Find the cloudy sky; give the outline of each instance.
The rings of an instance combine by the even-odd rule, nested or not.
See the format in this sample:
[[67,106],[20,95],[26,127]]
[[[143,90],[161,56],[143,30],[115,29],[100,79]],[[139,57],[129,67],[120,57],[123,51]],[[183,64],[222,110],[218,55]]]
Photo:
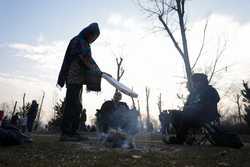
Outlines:
[[[111,0],[107,1],[89,0],[76,0],[72,1],[64,0],[45,0],[41,1],[31,0],[0,0],[0,18],[1,22],[0,41],[0,103],[6,102],[12,105],[17,99],[19,106],[22,102],[22,98],[24,91],[27,95],[27,101],[34,99],[41,100],[42,92],[46,92],[43,111],[43,120],[47,121],[53,114],[52,107],[56,100],[65,97],[65,88],[61,91],[55,88],[57,77],[68,42],[91,22],[98,22],[101,30],[101,36],[92,46],[93,56],[102,70],[116,76],[116,65],[115,58],[120,56],[124,58],[123,64],[125,72],[121,82],[134,89],[139,95],[142,110],[145,110],[145,86],[151,88],[150,101],[151,112],[154,117],[158,116],[157,103],[157,98],[162,92],[163,108],[176,108],[180,103],[175,94],[183,92],[184,74],[184,67],[181,59],[170,40],[164,31],[155,33],[154,27],[159,23],[156,17],[149,18],[138,6],[134,0]],[[187,33],[191,63],[193,63],[199,51],[201,45],[203,29],[207,19],[208,20],[207,37],[202,57],[197,66],[196,71],[203,71],[212,64],[219,50],[226,44],[226,48],[223,55],[218,64],[218,70],[228,65],[227,70],[223,70],[214,77],[215,86],[222,95],[223,90],[231,85],[239,85],[243,79],[248,81],[250,70],[249,46],[250,32],[250,6],[248,0],[202,0],[192,0],[187,2],[187,14],[188,18]],[[102,92],[97,94],[84,92],[83,97],[83,105],[87,110],[89,121],[94,115],[96,109],[100,107],[103,102],[112,98],[115,89],[103,80],[102,85]],[[124,96],[124,100],[131,106],[131,98]],[[178,37],[178,30],[175,35]]]

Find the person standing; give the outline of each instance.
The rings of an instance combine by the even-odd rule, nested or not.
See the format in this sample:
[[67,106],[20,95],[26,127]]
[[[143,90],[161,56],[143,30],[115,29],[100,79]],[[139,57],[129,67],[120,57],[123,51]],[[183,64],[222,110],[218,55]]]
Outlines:
[[27,122],[27,116],[23,113],[20,118],[19,121],[20,119],[20,124],[21,132],[24,133],[26,132]]
[[76,36],[71,40],[66,51],[61,69],[59,75],[57,84],[62,88],[66,83],[67,92],[66,90],[65,106],[63,114],[63,119],[61,125],[61,134],[60,141],[78,141],[86,139],[77,132],[79,127],[80,119],[80,113],[82,110],[81,98],[82,94],[82,86],[85,85],[88,91],[100,91],[101,77],[102,73],[100,69],[92,57],[91,52],[91,44],[97,39],[100,34],[99,27],[97,23],[92,23],[85,28]]
[[31,105],[27,114],[27,128],[29,133],[31,133],[33,128],[33,125],[37,115],[38,109],[38,104],[36,100],[33,100]]

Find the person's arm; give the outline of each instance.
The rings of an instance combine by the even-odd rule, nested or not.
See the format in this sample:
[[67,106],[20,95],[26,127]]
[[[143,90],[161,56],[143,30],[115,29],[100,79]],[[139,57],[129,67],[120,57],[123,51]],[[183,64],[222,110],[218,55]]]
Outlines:
[[86,41],[79,39],[80,51],[79,57],[81,61],[84,65],[84,66],[88,68],[89,70],[94,71],[98,73],[101,73],[101,70],[100,69],[94,60],[91,55],[91,50],[89,45]]
[[187,101],[184,106],[183,110],[186,111],[193,111],[202,110],[203,104],[203,100],[200,96],[198,99],[197,96],[192,94],[193,95],[189,95]]

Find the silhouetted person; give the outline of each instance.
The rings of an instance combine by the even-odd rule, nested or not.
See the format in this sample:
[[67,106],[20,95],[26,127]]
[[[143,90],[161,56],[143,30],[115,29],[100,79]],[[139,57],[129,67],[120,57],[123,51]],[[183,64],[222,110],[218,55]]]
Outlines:
[[21,131],[23,133],[25,133],[27,125],[27,116],[23,113],[21,117],[19,119]]
[[82,130],[87,131],[85,121],[86,123],[87,118],[86,111],[86,109],[83,109],[80,114],[80,130]]
[[130,110],[128,106],[125,102],[121,102],[122,96],[121,92],[116,92],[113,97],[113,99],[108,101],[104,102],[101,108],[97,113],[96,116],[97,116],[97,120],[98,128],[101,132],[108,133],[110,129],[120,129],[127,133],[135,135],[133,134],[137,133],[137,131],[138,125],[137,127],[138,121],[138,112],[135,110]]
[[124,119],[121,114],[123,113],[121,112],[127,112],[129,109],[128,105],[125,103],[120,101],[122,98],[122,96],[120,92],[116,92],[114,95],[112,100],[105,101],[102,105],[100,110],[96,113],[98,123],[98,127],[101,132],[108,133],[109,129],[111,128],[116,129],[123,124],[124,120],[122,119]]
[[161,127],[160,131],[163,136],[167,135],[167,131],[169,128],[170,115],[166,110],[162,112],[161,112],[159,116],[159,120],[160,120]]
[[0,126],[4,127],[8,125],[9,123],[8,117],[6,116],[5,115],[2,121],[2,125]]
[[98,38],[100,31],[97,23],[92,23],[81,31],[80,33],[71,40],[68,46],[61,69],[59,75],[57,84],[62,87],[66,84],[67,91],[66,94],[65,105],[61,127],[62,134],[60,140],[63,141],[77,141],[85,139],[77,133],[79,127],[80,117],[80,113],[82,109],[81,98],[82,94],[82,86],[86,85],[88,91],[100,91],[101,89],[100,85],[102,72],[97,65],[92,57],[90,44]]
[[193,87],[183,109],[183,112],[174,112],[172,116],[173,122],[173,126],[175,127],[176,131],[176,135],[177,143],[181,144],[185,141],[188,129],[192,127],[198,127],[205,123],[209,123],[216,120],[219,116],[217,108],[217,103],[219,102],[220,98],[215,88],[208,84],[208,80],[206,75],[201,73],[195,73],[197,74],[193,74],[191,78]]
[[33,128],[33,125],[37,115],[38,109],[38,104],[36,100],[33,100],[31,105],[28,111],[27,116],[27,128],[29,133],[31,133]]
[[17,112],[16,114],[11,117],[11,122],[10,120],[11,125],[13,125],[15,127],[19,126],[18,125],[19,117]]
[[2,110],[0,110],[0,127],[1,127],[3,119],[4,119],[4,111]]

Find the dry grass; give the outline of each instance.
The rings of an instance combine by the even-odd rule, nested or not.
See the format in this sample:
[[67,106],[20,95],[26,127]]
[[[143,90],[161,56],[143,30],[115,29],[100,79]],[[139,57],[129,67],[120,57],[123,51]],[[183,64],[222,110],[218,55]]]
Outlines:
[[133,150],[111,149],[106,148],[96,143],[94,139],[87,142],[74,143],[58,142],[58,136],[52,135],[36,135],[32,144],[8,147],[0,147],[0,166],[27,167],[31,166],[34,167],[43,167],[48,166],[59,167],[63,166],[72,167],[82,166],[87,167],[95,166],[102,167],[123,167],[127,166],[132,167],[141,166],[145,167],[176,166],[184,166],[189,167],[193,166],[202,167],[225,166],[231,166],[235,167],[239,166],[250,167],[250,145],[247,145],[241,149],[222,148],[210,146],[189,146],[165,145],[155,136],[140,136],[137,141],[138,149]]

